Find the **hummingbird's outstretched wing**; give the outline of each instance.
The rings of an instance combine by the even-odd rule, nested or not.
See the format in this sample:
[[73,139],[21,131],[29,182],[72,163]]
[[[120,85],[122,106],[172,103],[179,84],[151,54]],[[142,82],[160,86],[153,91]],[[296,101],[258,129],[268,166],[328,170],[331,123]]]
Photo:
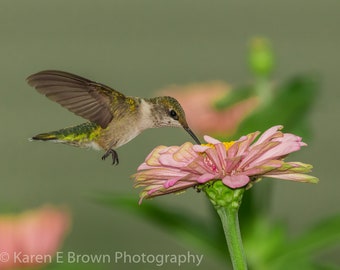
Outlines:
[[36,90],[50,99],[58,103],[72,112],[99,125],[103,128],[107,127],[113,117],[112,111],[111,109],[112,105],[121,99],[125,99],[125,96],[119,92],[109,87],[99,83],[94,82],[82,77],[62,71],[49,70],[39,72],[28,77],[27,80],[28,84],[36,89]]

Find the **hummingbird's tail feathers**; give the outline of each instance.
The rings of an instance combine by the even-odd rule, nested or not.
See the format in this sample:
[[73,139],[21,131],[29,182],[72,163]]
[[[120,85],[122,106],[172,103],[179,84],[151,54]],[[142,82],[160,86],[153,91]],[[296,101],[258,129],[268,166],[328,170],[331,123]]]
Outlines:
[[58,136],[57,138],[56,134],[52,133],[43,133],[36,135],[31,138],[33,140],[41,140],[45,141],[50,140],[58,140]]
[[96,142],[96,139],[100,136],[101,128],[100,126],[96,124],[91,122],[87,122],[79,125],[66,128],[55,131],[48,132],[39,134],[32,137],[31,140],[53,141],[55,142],[67,144],[79,147],[91,147],[97,149],[101,149]]

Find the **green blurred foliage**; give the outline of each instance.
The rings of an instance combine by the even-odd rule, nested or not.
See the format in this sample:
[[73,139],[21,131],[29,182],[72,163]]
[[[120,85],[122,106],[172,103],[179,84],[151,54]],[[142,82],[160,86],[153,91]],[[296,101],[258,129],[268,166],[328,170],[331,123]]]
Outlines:
[[278,124],[283,125],[285,131],[300,135],[304,138],[311,138],[307,116],[317,96],[318,89],[320,89],[320,85],[318,77],[314,75],[297,75],[275,88],[270,89],[273,93],[272,101],[264,106],[260,106],[257,110],[244,120],[239,127],[237,133],[232,137],[239,138],[241,134],[247,134],[256,130],[260,130],[262,131],[270,127]]
[[210,230],[211,226],[215,227],[215,223],[217,219],[213,219],[207,222],[189,213],[184,213],[179,209],[174,209],[166,208],[157,204],[147,202],[142,205],[136,204],[136,198],[117,194],[108,193],[97,196],[96,201],[102,204],[115,208],[119,208],[127,210],[131,213],[138,215],[150,221],[156,225],[165,228],[170,233],[182,241],[185,241],[188,245],[192,245],[197,248],[207,251],[212,254],[224,257],[225,255],[225,242],[220,240],[224,238],[222,230]]

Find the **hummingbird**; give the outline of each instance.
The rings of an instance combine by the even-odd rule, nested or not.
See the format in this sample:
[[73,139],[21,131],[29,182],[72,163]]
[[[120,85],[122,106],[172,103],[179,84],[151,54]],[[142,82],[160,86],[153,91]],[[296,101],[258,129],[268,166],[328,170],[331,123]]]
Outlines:
[[32,140],[52,141],[83,148],[92,148],[106,151],[101,160],[104,160],[111,155],[113,165],[119,165],[119,160],[118,155],[115,149],[127,143],[133,139],[143,131],[150,128],[167,127],[181,127],[188,132],[197,144],[201,144],[199,140],[189,127],[186,119],[184,111],[180,104],[175,98],[168,96],[164,96],[149,98],[144,98],[127,96],[105,85],[67,72],[54,70],[46,70],[33,74],[26,79],[28,84],[33,87],[40,93],[64,107],[75,114],[88,120],[88,122],[54,131],[39,134],[32,137]]

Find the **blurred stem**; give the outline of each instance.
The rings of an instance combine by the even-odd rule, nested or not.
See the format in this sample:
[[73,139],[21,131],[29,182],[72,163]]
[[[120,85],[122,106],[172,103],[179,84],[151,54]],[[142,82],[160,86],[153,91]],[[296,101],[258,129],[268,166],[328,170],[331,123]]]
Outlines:
[[233,269],[242,270],[246,270],[247,266],[245,254],[243,247],[240,230],[238,216],[238,211],[241,204],[242,199],[244,191],[244,188],[232,189],[226,186],[220,181],[214,181],[213,183],[209,183],[204,186],[203,189],[214,206],[221,220],[230,255],[233,267]]
[[255,90],[262,103],[264,106],[269,104],[270,103],[272,99],[272,95],[271,84],[267,76],[259,76],[256,78],[255,89]]

